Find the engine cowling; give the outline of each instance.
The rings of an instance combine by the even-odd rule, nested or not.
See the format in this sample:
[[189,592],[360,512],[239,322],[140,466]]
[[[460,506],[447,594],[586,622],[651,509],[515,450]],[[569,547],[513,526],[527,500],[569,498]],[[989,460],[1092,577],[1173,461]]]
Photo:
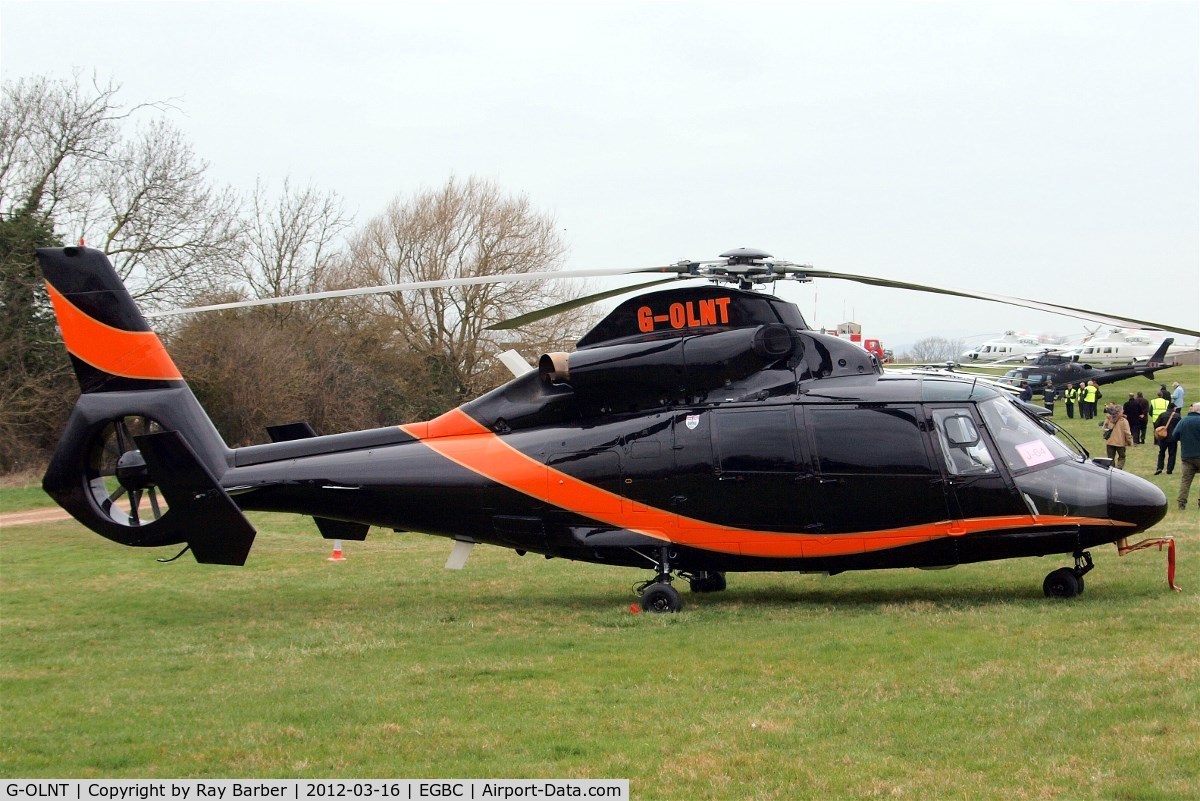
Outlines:
[[600,390],[626,395],[659,394],[690,394],[718,388],[742,379],[774,363],[801,354],[803,341],[783,324],[766,324],[757,327],[652,341],[630,342],[594,347],[569,353],[559,352],[544,354],[539,361],[539,372],[543,381],[553,385],[569,385],[578,393],[589,394]]

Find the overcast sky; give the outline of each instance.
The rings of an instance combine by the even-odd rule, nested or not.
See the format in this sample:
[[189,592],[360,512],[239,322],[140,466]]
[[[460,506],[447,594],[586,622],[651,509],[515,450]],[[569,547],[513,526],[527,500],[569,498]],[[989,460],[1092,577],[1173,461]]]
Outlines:
[[[6,80],[37,74],[69,77],[76,67],[119,81],[125,102],[178,98],[175,118],[218,181],[249,191],[259,177],[278,186],[285,177],[339,192],[360,223],[383,211],[391,198],[469,175],[489,178],[555,216],[571,248],[568,267],[638,267],[713,256],[744,245],[823,268],[1021,296],[1182,325],[1200,327],[1200,20],[1197,2],[731,3],[63,3],[6,1],[0,4],[0,67]],[[1007,328],[1082,334],[1080,321],[986,303],[823,281],[780,289],[817,326],[854,318],[889,347],[923,337],[998,334]]]

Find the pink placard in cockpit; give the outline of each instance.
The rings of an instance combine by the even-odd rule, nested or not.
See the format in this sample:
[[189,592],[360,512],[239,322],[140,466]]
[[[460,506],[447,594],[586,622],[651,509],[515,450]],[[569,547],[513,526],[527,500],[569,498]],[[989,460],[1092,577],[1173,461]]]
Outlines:
[[1043,442],[1037,440],[1016,445],[1016,449],[1026,466],[1030,467],[1047,462],[1051,461],[1056,457]]

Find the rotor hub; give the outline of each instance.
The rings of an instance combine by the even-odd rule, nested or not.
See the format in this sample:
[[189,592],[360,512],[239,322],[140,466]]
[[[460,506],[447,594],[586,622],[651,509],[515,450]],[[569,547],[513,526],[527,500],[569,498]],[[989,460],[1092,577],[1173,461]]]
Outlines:
[[727,262],[730,266],[746,264],[761,264],[763,260],[772,258],[772,255],[762,250],[751,248],[737,248],[720,254],[720,257],[728,260]]
[[118,461],[115,472],[117,480],[128,491],[143,490],[156,486],[150,475],[149,470],[139,450],[131,450],[122,454]]

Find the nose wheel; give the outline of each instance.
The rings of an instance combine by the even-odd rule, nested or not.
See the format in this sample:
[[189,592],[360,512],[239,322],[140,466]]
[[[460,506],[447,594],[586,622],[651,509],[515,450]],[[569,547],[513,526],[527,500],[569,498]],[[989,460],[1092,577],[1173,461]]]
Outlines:
[[1046,597],[1065,599],[1072,598],[1082,594],[1085,588],[1084,575],[1095,567],[1090,552],[1084,551],[1075,554],[1075,568],[1060,568],[1048,574],[1043,583],[1043,591]]

